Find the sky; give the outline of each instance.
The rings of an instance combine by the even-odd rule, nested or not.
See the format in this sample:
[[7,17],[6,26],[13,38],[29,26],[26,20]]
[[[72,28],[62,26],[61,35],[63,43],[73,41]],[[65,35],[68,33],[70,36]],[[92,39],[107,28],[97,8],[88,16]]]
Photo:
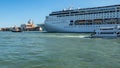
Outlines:
[[69,7],[73,7],[74,9],[81,8],[95,7],[100,6],[104,6],[113,5],[120,4],[120,0],[0,0],[0,28],[5,27],[12,27],[16,25],[16,26],[20,26],[22,24],[26,24],[30,18],[31,19],[34,21],[34,24],[39,24],[44,23],[45,19],[45,17],[49,15],[49,13],[51,13],[53,11],[58,11],[69,8]]

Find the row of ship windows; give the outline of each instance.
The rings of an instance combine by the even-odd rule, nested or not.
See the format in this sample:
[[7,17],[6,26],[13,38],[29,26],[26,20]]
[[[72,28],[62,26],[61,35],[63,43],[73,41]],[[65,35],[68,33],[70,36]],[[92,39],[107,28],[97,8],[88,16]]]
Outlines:
[[[109,13],[107,14],[82,14],[85,16],[89,15],[90,16],[101,16],[99,15],[103,16],[107,16],[105,15],[109,16],[112,15],[112,16],[116,14],[117,13]],[[56,17],[60,17],[73,16],[80,16],[80,14],[75,14],[77,15],[60,15]]]
[[[77,16],[74,18],[86,18],[84,19],[89,18],[106,18],[107,16],[107,18],[111,17],[109,18],[114,17],[118,17],[115,15],[96,15],[92,16],[85,16],[81,17]],[[68,19],[69,19],[69,18],[68,17]]]
[[[87,23],[72,23],[68,24],[71,26],[74,25],[90,25],[103,24],[120,24],[120,22],[103,22],[105,23],[99,22],[89,23],[85,22]],[[62,24],[64,22],[58,22],[60,23],[56,22],[51,23],[54,24]]]
[[[75,25],[87,24],[102,24],[104,22],[110,24],[114,24],[116,22],[120,22],[120,18],[107,18],[103,19],[97,19],[85,20],[86,19],[81,20],[77,20],[73,21],[75,20],[70,20],[69,23],[70,21],[70,25],[77,24]],[[68,22],[69,21],[67,21],[56,21],[52,22],[52,24],[58,24]],[[93,23],[93,22],[94,22],[95,23]]]
[[[95,18],[93,19],[102,18],[116,18],[116,16],[107,16],[101,17],[103,16],[99,17],[101,16],[93,16],[95,17],[90,16],[88,17],[76,17],[73,19],[84,19]],[[62,20],[67,20],[72,19],[74,18],[58,18],[56,21],[56,22]],[[56,19],[52,18],[54,19],[49,19],[46,21],[54,21]]]
[[[109,14],[98,14],[86,15],[77,16],[71,17],[58,17],[56,18],[57,20],[68,19],[72,18],[73,20],[73,18],[76,19],[77,18],[78,19],[82,19],[95,18],[110,18],[114,17],[112,18],[119,17],[120,17],[119,15],[120,13],[116,14],[118,13],[113,13]],[[49,17],[45,19],[49,20],[54,20],[56,19],[53,17]]]
[[101,7],[89,8],[76,9],[70,10],[65,10],[54,12],[53,11],[54,15],[56,13],[60,13],[73,12],[85,12],[98,11],[96,12],[103,11],[112,11],[119,10],[120,8],[119,6],[113,6],[109,7]]
[[63,28],[75,28],[76,27],[83,28],[83,30],[87,29],[92,26],[92,27],[96,27],[94,28],[99,27],[101,26],[99,25],[73,25],[71,26],[66,26]]
[[[70,16],[68,17],[73,16],[85,16],[89,15],[89,16],[102,15],[109,15],[120,14],[120,12],[118,13],[114,13],[116,12],[112,13],[108,13],[98,14],[88,14],[78,15],[80,14],[72,15],[60,15],[55,17],[63,17]],[[52,17],[54,16],[49,16]]]
[[[101,14],[106,13],[115,13],[115,11],[108,11],[104,12],[97,12],[85,13],[71,13],[65,14],[67,13],[61,14],[50,14],[50,16],[55,16],[59,17],[70,16],[83,15],[95,14],[99,14],[103,13]],[[120,12],[120,10],[117,11]]]
[[66,22],[52,22],[52,24],[61,24]]
[[103,23],[97,23],[93,22],[95,23],[79,23],[73,24],[69,24],[70,26],[75,25],[90,25],[103,24],[120,24],[120,22],[116,23],[117,22],[113,22]]
[[70,14],[74,13],[78,13],[82,14],[87,13],[100,13],[113,12],[119,12],[119,10],[118,10],[112,9],[114,10],[88,10],[84,11],[86,10],[82,11],[77,11],[79,10],[75,11],[77,10],[72,11],[68,11],[58,12],[54,13],[54,12],[51,14],[49,15],[56,15],[63,14],[67,14],[72,13]]
[[[105,19],[100,19],[88,20],[76,20],[75,23],[72,19],[70,22],[70,24],[96,24],[100,24],[104,22],[110,24],[108,23],[112,24],[113,22],[113,24],[117,22],[120,22],[120,18],[107,18]],[[93,23],[93,22],[94,22],[95,23]]]

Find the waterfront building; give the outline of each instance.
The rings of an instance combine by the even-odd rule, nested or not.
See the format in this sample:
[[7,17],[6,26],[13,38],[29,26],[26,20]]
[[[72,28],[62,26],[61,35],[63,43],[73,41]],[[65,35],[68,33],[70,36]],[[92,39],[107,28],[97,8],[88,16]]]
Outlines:
[[1,31],[11,31],[11,27],[7,27],[5,28],[1,28]]
[[69,9],[60,11],[56,11],[49,14],[49,16],[46,16],[45,25],[46,30],[49,32],[82,32],[84,33],[89,32],[91,32],[89,33],[94,32],[94,30],[100,27],[109,27],[107,26],[111,27],[117,25],[119,25],[120,27],[120,5],[111,5],[109,6],[105,6],[97,7],[89,8],[73,9]]
[[30,19],[27,24],[22,24],[21,27],[22,30],[30,30],[34,28],[35,28],[35,26],[32,20]]

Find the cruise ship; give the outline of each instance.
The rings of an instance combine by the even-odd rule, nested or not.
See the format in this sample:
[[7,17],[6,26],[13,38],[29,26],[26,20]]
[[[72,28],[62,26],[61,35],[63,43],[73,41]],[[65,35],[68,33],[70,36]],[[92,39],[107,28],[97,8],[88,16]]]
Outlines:
[[112,5],[108,6],[104,6],[96,7],[88,8],[72,9],[71,8],[66,10],[65,9],[61,11],[58,11],[52,12],[47,16],[46,17],[45,23],[45,27],[48,33],[49,32],[65,32],[63,33],[67,32],[68,34],[68,32],[72,33],[76,32],[74,33],[91,33],[95,31],[95,29],[99,28],[100,27],[112,27],[117,25],[120,26],[120,5]]

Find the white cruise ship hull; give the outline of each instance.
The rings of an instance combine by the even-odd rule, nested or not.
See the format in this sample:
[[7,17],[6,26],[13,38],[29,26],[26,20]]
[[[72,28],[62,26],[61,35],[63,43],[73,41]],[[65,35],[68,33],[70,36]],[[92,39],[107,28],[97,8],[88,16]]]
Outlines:
[[[112,27],[116,25],[116,24],[108,24],[94,25],[74,25],[70,26],[66,24],[67,25],[63,24],[59,25],[61,24],[47,24],[49,23],[45,24],[46,31],[48,32],[52,32],[65,33],[93,33],[95,30],[96,29],[100,27]],[[118,25],[120,26],[120,24],[117,24]]]
[[101,27],[111,27],[116,25],[120,25],[120,5],[113,5],[109,6],[96,7],[90,8],[79,9],[71,10],[65,10],[53,12],[46,17],[45,23],[45,27],[48,33],[49,32],[73,32],[78,33],[76,32],[83,33],[87,33],[91,32],[90,33],[95,31],[96,28]]

